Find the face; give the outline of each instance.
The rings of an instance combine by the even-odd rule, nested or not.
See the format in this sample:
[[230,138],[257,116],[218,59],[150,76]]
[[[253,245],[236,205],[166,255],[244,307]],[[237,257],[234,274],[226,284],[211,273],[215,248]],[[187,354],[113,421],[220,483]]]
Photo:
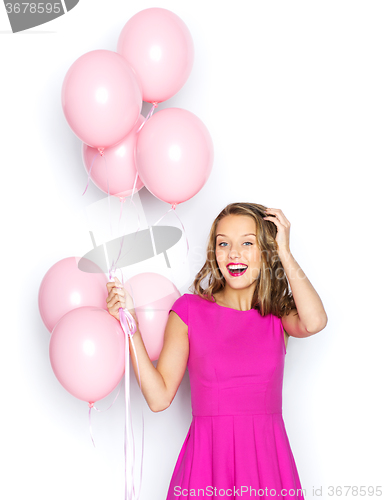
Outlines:
[[[256,238],[256,224],[251,216],[239,215],[229,215],[220,220],[217,226],[216,233],[216,243],[215,252],[218,265],[225,279],[227,284],[233,288],[240,289],[250,286],[258,277],[260,273],[261,259],[261,252],[258,246]],[[240,271],[237,268],[241,266],[228,267],[229,264],[242,264]]]

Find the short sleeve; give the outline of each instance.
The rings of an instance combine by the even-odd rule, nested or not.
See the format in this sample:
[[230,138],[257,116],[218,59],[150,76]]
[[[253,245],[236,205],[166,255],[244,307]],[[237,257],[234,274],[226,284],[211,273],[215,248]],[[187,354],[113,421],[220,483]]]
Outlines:
[[178,314],[178,315],[187,326],[189,323],[189,310],[188,295],[190,294],[185,294],[181,296],[174,302],[174,303],[168,314],[169,314],[171,310],[172,310]]

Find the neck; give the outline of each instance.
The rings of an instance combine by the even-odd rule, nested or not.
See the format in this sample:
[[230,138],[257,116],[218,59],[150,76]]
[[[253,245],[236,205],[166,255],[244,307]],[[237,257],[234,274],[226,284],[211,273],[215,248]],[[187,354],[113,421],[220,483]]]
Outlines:
[[227,285],[220,293],[220,297],[222,301],[230,307],[240,310],[248,310],[252,308],[252,300],[255,288],[255,284],[244,289],[239,290],[231,288]]

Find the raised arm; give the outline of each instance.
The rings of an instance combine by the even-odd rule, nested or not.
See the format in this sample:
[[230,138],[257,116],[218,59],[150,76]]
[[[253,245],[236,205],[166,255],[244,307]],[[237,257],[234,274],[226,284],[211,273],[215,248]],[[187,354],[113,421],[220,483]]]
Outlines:
[[[164,334],[164,344],[155,368],[147,353],[140,331],[137,318],[130,295],[122,286],[119,280],[115,278],[116,283],[107,283],[108,292],[107,305],[110,314],[117,319],[119,318],[118,311],[120,307],[127,308],[136,322],[136,331],[132,338],[135,348],[139,366],[142,392],[150,409],[154,412],[162,411],[170,406],[175,396],[186,369],[189,353],[188,327],[174,311],[170,311]],[[137,381],[139,381],[136,359],[130,342],[129,346],[132,363]]]
[[282,317],[282,325],[287,334],[296,337],[307,337],[316,333],[324,329],[327,323],[327,316],[323,305],[321,299],[305,274],[291,254],[289,246],[289,241],[290,223],[283,213],[280,209],[267,208],[266,213],[271,214],[263,218],[272,222],[276,225],[277,229],[276,241],[278,246],[278,254],[288,280],[297,309],[290,312],[290,314]]
[[324,329],[327,323],[327,316],[320,298],[316,291],[291,253],[281,253],[280,258],[282,263],[290,285],[297,309],[292,311],[287,315],[282,317],[282,324],[285,331],[290,335],[294,337],[307,337],[316,333]]

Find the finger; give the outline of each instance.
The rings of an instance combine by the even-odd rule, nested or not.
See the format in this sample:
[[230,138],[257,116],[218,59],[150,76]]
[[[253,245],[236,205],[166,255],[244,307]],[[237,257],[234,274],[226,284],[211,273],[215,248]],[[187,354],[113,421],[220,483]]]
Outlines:
[[270,213],[276,215],[274,216],[280,220],[280,221],[285,223],[286,226],[290,225],[290,223],[284,214],[281,209],[268,208],[264,211],[267,213]]
[[114,294],[110,299],[107,299],[107,304],[109,308],[113,307],[116,303],[116,302],[120,301],[121,297],[118,295]]
[[117,300],[117,299],[115,295],[114,295],[110,297],[107,297],[106,301],[107,305],[108,308],[110,309],[114,304]]
[[115,295],[118,299],[120,302],[125,304],[125,301],[126,299],[124,291],[119,289],[115,289]]
[[113,292],[114,292],[113,297],[115,300],[120,301],[120,302],[125,301],[125,296],[123,291],[114,289]]
[[120,289],[115,288],[113,289],[112,289],[110,294],[108,298],[107,299],[107,303],[110,303],[112,299],[120,300],[125,300],[125,296],[124,291]]
[[267,208],[266,210],[265,208],[265,214],[268,216],[273,217],[273,219],[277,218],[277,215],[275,209],[271,208]]
[[277,212],[273,215],[275,216],[264,217],[265,220],[266,218],[274,222],[278,221],[281,225],[285,227],[289,227],[290,225],[289,221],[286,218],[283,214],[278,214]]
[[279,220],[277,217],[266,216],[268,217],[263,217],[264,220],[268,220],[274,223],[278,228],[283,226],[283,225]]
[[114,292],[114,290],[122,290],[123,286],[123,285],[112,282],[108,282],[110,283],[107,283],[108,297],[110,297]]
[[113,288],[109,293],[107,297],[107,303],[111,301],[111,299],[113,299],[116,295],[115,290],[117,289]]
[[120,308],[123,308],[124,310],[124,306],[122,305],[120,301],[117,301],[114,305],[112,309],[112,312],[113,310],[116,314],[118,312]]
[[113,308],[109,311],[111,315],[115,317],[118,320],[120,320],[119,315],[119,307],[117,306]]
[[270,208],[268,208],[264,211],[268,214],[275,216],[277,218],[278,218],[280,214],[278,213],[278,209]]
[[117,301],[113,306],[113,307],[109,309],[112,314],[118,314],[118,312],[120,308],[124,309],[123,305],[119,302],[121,301]]
[[123,285],[117,277],[114,277],[115,282],[116,284],[115,286],[123,287]]
[[106,284],[108,292],[109,293],[115,289],[121,289],[122,287],[122,285],[114,282],[109,282]]
[[115,295],[117,290],[119,290],[118,288],[114,287],[113,287],[109,289],[109,292],[107,298],[109,300]]

